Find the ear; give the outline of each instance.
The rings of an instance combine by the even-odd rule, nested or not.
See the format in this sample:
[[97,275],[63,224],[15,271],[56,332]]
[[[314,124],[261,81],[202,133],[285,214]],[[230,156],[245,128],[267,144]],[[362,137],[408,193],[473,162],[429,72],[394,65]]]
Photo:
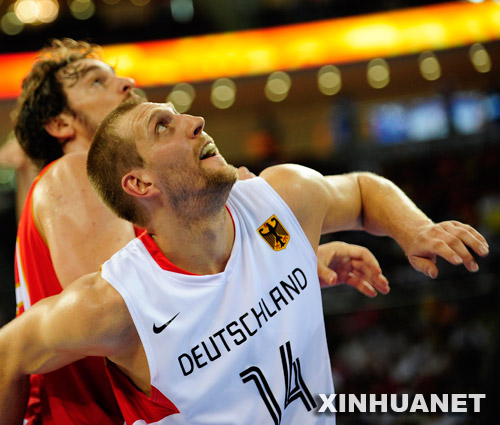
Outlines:
[[73,123],[75,118],[71,115],[66,113],[62,113],[52,118],[49,122],[45,124],[44,128],[50,135],[58,139],[62,139],[66,140],[72,138],[75,134],[75,128],[73,127]]
[[135,197],[144,198],[148,198],[160,195],[160,191],[156,185],[149,178],[147,174],[144,170],[133,170],[128,173],[122,178],[122,187],[125,192],[130,195]]

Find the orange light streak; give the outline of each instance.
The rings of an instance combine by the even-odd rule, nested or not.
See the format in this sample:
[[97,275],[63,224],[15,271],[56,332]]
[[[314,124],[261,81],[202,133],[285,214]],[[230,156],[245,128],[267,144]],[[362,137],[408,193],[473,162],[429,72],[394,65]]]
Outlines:
[[[180,82],[199,82],[225,77],[234,78],[268,73],[278,70],[293,70],[330,64],[338,65],[351,62],[366,61],[378,57],[392,57],[400,55],[415,54],[425,50],[438,50],[497,40],[500,36],[500,5],[490,0],[482,3],[453,2],[417,8],[279,27],[168,40],[103,46],[107,62],[117,67],[118,74],[133,77],[139,87],[148,87],[174,84]],[[36,52],[23,53],[0,55],[1,76],[0,81],[0,99],[16,97],[19,93],[22,79],[37,56]]]

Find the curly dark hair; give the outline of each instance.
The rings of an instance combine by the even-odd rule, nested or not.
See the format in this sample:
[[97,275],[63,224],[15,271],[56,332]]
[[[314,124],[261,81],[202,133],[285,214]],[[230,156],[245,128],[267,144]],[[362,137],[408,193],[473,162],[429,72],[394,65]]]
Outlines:
[[[23,81],[21,94],[18,99],[17,104],[11,115],[17,140],[30,159],[40,168],[55,160],[63,155],[62,145],[56,138],[47,133],[44,127],[50,120],[65,111],[71,112],[58,72],[72,62],[85,58],[93,58],[102,60],[102,50],[100,46],[83,41],[77,41],[68,38],[51,40],[49,45],[41,50],[39,55],[32,68]],[[69,79],[71,84],[75,84],[79,77],[78,72],[68,70],[64,75],[64,79]]]

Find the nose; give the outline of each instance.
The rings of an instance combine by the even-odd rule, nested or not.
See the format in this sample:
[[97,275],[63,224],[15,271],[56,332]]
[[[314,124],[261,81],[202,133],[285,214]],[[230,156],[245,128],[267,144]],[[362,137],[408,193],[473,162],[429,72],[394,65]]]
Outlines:
[[188,118],[189,116],[190,122],[188,128],[188,134],[190,138],[195,138],[200,135],[203,131],[204,130],[205,122],[204,118],[199,116],[195,116],[187,115]]
[[125,77],[118,77],[119,85],[119,91],[124,94],[130,92],[135,86],[135,80],[131,78]]

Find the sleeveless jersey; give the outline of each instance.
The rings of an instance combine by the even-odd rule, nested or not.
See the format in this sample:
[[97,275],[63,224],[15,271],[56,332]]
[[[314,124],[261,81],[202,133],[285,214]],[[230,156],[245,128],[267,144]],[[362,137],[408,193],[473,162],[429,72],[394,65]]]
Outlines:
[[127,425],[154,425],[295,424],[335,424],[335,418],[316,412],[322,404],[318,394],[332,394],[334,390],[325,333],[316,255],[297,220],[287,205],[263,178],[256,178],[235,183],[226,205],[234,222],[235,238],[231,254],[224,271],[213,275],[192,275],[174,266],[161,252],[150,235],[146,234],[132,241],[102,266],[101,274],[123,297],[144,347],[150,370],[152,394],[150,399],[140,392],[111,364],[109,370]]
[[[89,357],[47,374],[31,376],[31,391],[24,423],[30,425],[123,425],[123,420],[106,373],[103,358]],[[41,299],[60,293],[62,288],[57,278],[51,259],[49,250],[38,230],[33,213],[33,189],[52,164],[46,166],[35,180],[28,194],[18,226],[15,261],[17,315],[21,314]]]

